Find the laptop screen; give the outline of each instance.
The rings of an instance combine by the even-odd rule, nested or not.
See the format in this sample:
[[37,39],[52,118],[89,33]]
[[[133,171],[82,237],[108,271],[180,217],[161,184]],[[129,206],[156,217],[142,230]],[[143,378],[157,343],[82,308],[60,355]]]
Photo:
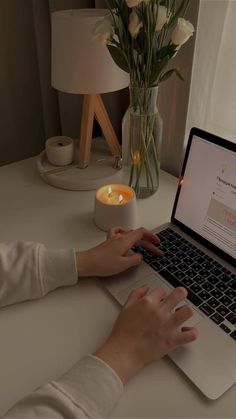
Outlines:
[[193,128],[191,132],[188,146],[182,172],[179,183],[179,187],[172,217],[174,222],[186,227],[215,247],[219,249],[231,259],[235,260],[236,256],[236,145],[232,143],[214,136],[203,131]]

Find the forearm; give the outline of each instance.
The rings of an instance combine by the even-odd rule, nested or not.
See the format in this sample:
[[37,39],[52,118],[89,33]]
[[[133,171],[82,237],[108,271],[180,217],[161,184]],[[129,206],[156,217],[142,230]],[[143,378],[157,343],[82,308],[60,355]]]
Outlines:
[[10,243],[0,243],[0,307],[27,300],[40,298],[59,286],[71,285],[77,282],[77,272],[74,251],[70,250],[51,251],[46,249],[44,245],[32,242],[14,242]]
[[63,419],[104,418],[109,415],[121,396],[123,391],[123,386],[119,378],[111,368],[101,360],[93,356],[88,356],[80,361],[66,374],[61,379],[51,382],[28,396],[18,403],[5,415],[3,419],[18,419],[22,418],[35,419],[50,419],[48,418]]

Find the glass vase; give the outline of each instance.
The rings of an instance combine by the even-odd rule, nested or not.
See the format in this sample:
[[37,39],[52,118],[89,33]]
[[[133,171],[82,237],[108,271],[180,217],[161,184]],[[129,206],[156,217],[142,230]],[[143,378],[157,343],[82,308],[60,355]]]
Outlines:
[[129,178],[128,183],[135,191],[137,198],[147,198],[156,192],[159,185],[160,157],[162,134],[162,130],[163,122],[157,108],[157,101],[158,87],[148,88],[144,88],[130,87],[130,105],[122,121],[122,165],[128,166]]

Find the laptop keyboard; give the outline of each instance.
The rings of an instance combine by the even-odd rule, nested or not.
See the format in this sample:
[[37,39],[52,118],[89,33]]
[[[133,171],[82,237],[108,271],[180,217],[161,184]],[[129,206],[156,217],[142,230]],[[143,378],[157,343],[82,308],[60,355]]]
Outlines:
[[225,332],[236,341],[236,275],[206,254],[184,238],[168,227],[157,234],[161,241],[159,247],[164,253],[164,257],[158,257],[152,253],[145,249],[137,246],[133,247],[132,251],[143,254],[143,260],[168,281],[173,287],[184,286],[188,291],[188,299]]

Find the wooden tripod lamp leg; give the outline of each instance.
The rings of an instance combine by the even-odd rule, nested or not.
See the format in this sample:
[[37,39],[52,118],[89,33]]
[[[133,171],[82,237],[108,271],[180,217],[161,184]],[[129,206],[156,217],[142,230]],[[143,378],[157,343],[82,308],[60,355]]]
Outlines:
[[106,140],[112,155],[117,156],[121,156],[121,147],[119,143],[112,125],[106,110],[102,100],[101,96],[97,94],[98,95],[94,95],[94,112],[97,120],[103,132],[103,134]]
[[84,95],[83,102],[82,114],[81,125],[80,135],[79,156],[79,162],[78,164],[79,168],[85,168],[88,166],[90,158],[91,147],[92,135],[94,115],[94,95]]
[[95,115],[98,122],[101,127],[102,131],[112,155],[117,156],[121,156],[121,147],[119,143],[104,105],[100,95],[84,95],[83,104],[81,126],[79,152],[78,164],[79,168],[86,168],[89,164],[91,148],[92,135],[94,116]]

